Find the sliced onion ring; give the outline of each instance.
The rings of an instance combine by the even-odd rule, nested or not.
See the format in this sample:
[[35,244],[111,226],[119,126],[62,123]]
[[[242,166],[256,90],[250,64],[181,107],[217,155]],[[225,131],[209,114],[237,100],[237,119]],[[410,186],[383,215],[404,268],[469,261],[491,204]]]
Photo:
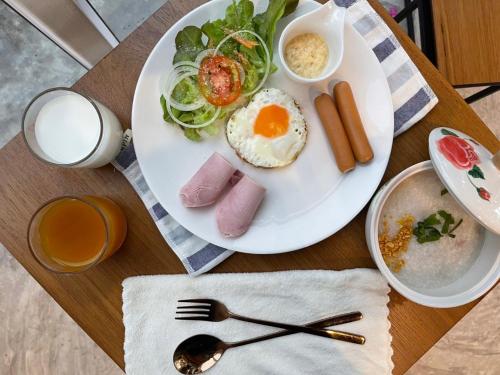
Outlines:
[[220,48],[228,39],[233,38],[236,34],[246,33],[250,34],[256,37],[259,41],[264,49],[266,56],[266,68],[265,73],[263,77],[257,86],[251,92],[242,94],[245,96],[250,96],[257,92],[263,85],[267,79],[270,71],[271,62],[271,58],[269,50],[266,44],[262,38],[256,33],[250,30],[240,30],[230,34],[221,40],[221,41],[216,48],[214,54],[218,54]]
[[179,73],[171,74],[167,82],[166,87],[166,91],[162,92],[167,102],[172,107],[182,111],[192,111],[198,109],[207,104],[207,102],[200,92],[200,95],[198,99],[192,103],[187,104],[181,103],[176,100],[171,96],[175,88],[182,80],[198,74],[198,70],[193,68],[189,68],[181,71]]
[[191,62],[181,62],[174,65],[170,71],[166,74],[161,76],[159,82],[159,89],[161,94],[167,99],[166,95],[166,91],[168,88],[172,80],[177,76],[181,74],[193,71],[193,72],[198,71],[198,68],[191,65],[181,65],[187,63],[191,64]]
[[[190,128],[202,128],[209,125],[215,121],[218,117],[221,111],[221,107],[216,107],[214,114],[211,118],[204,123],[198,124],[189,124],[182,121],[175,117],[173,113],[171,108],[172,106],[168,99],[167,100],[166,105],[167,111],[172,119],[178,124],[185,127]],[[167,91],[167,98],[171,98],[172,93],[175,86],[184,79],[192,76],[192,73],[184,73],[174,80],[172,84]]]
[[173,63],[172,69],[176,69],[177,67],[186,66],[190,66],[194,68],[198,68],[199,66],[200,65],[195,62],[189,61],[181,61],[174,64]]
[[171,118],[178,124],[184,127],[189,128],[195,128],[193,129],[203,128],[211,124],[215,121],[216,121],[221,111],[221,107],[216,107],[215,106],[216,110],[212,118],[211,118],[204,123],[200,124],[196,124],[194,125],[183,122],[174,116],[171,110],[171,106],[167,103],[167,110]]
[[216,51],[214,50],[216,49],[208,49],[204,50],[198,54],[195,60],[195,63],[199,66],[204,58],[210,56],[214,56]]

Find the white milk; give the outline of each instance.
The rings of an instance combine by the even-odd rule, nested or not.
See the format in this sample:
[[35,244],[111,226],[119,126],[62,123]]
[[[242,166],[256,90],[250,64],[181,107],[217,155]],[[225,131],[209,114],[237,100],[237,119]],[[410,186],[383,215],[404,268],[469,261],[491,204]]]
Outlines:
[[[103,125],[102,139],[99,143],[101,128],[98,113],[87,99],[75,93],[70,93],[57,97],[46,103],[38,113],[35,123],[35,135],[37,143],[49,161],[59,164],[68,164],[75,163],[93,153],[89,158],[74,167],[100,167],[112,161],[119,152],[123,133],[120,123],[114,114],[103,105],[94,100],[101,114]],[[97,149],[92,153],[93,149],[98,145]]]

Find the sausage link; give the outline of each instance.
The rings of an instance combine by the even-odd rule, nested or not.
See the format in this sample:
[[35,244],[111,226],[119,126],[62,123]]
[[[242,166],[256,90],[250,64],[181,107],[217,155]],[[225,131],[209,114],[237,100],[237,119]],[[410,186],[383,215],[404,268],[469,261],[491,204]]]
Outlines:
[[315,98],[315,106],[326,133],[328,139],[334,154],[339,170],[343,173],[347,172],[355,168],[355,159],[345,131],[338,113],[332,98],[327,94],[324,93]]
[[335,104],[336,102],[339,113],[356,160],[361,163],[365,163],[373,159],[373,152],[365,132],[349,83],[343,81],[336,84],[334,88]]

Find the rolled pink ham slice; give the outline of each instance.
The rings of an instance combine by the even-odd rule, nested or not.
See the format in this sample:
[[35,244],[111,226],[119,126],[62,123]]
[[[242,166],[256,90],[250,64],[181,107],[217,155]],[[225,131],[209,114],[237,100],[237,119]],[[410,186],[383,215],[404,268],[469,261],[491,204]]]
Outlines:
[[219,231],[226,237],[238,237],[245,233],[248,229],[255,215],[255,214],[263,199],[265,194],[265,188],[259,185],[245,174],[216,207],[216,218]]
[[200,207],[209,205],[214,203],[220,194],[231,179],[236,170],[231,164],[218,153],[214,153],[201,167],[191,179],[181,188],[180,197],[182,202],[185,207]]

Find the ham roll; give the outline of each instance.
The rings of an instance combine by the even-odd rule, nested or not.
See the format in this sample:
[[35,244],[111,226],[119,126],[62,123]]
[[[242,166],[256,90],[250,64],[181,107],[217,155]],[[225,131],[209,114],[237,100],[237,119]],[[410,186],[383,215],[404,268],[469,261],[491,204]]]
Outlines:
[[238,237],[245,233],[248,229],[265,195],[265,188],[260,186],[245,174],[216,207],[216,219],[219,230],[224,237]]
[[210,205],[214,203],[233,176],[237,170],[225,159],[219,153],[214,153],[201,167],[196,173],[180,191],[180,197],[182,202],[185,207],[200,207]]

